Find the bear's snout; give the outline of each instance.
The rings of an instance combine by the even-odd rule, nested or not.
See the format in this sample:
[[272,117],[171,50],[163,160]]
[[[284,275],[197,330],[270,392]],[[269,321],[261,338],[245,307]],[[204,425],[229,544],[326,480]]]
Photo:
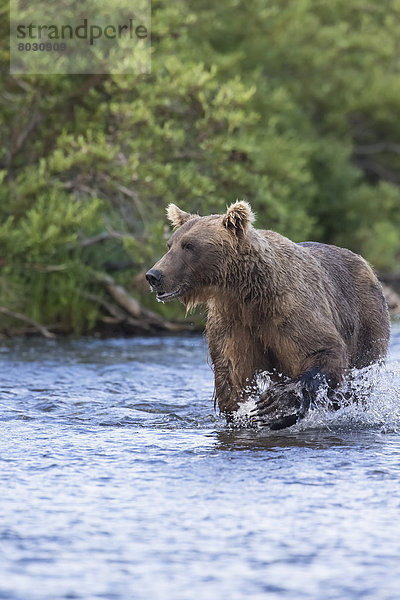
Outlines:
[[163,273],[160,270],[152,268],[147,272],[145,276],[148,282],[151,286],[153,288],[157,289],[159,286],[163,277]]

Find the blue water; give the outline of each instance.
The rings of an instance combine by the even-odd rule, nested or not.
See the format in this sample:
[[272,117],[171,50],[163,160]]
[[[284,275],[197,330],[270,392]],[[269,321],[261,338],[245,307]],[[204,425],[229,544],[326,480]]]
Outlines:
[[400,593],[400,325],[394,327],[389,361],[380,376],[375,375],[375,390],[368,406],[343,408],[336,413],[315,412],[298,426],[278,433],[228,428],[212,406],[213,378],[207,362],[205,341],[200,337],[145,339],[17,340],[1,341],[0,426],[0,597],[12,600],[104,599],[170,600],[235,599],[398,600]]

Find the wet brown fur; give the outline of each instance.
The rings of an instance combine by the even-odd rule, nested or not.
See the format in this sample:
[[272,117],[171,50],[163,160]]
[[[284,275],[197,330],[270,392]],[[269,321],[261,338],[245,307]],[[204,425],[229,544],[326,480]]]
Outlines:
[[360,368],[384,358],[387,351],[390,329],[387,307],[379,284],[371,268],[363,258],[346,249],[315,243],[297,244],[275,232],[255,229],[252,225],[254,216],[246,202],[237,202],[229,207],[226,214],[202,217],[183,212],[174,205],[168,206],[167,213],[176,230],[170,240],[170,250],[155,266],[163,275],[160,294],[180,290],[179,297],[189,310],[200,303],[207,306],[207,333],[211,360],[214,367],[216,400],[222,413],[232,413],[246,397],[245,388],[254,381],[255,373],[262,371],[277,372],[293,379],[317,367],[333,386],[338,385],[349,368]]

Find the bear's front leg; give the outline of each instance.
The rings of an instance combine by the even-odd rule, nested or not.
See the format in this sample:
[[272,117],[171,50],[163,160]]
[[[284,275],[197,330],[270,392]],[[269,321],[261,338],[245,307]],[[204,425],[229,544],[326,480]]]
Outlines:
[[273,430],[283,429],[292,426],[306,415],[314,399],[320,386],[327,385],[326,379],[319,369],[315,368],[305,373],[301,376],[286,383],[278,383],[274,384],[265,392],[260,397],[256,403],[256,408],[252,415],[253,421],[263,426],[267,426]]

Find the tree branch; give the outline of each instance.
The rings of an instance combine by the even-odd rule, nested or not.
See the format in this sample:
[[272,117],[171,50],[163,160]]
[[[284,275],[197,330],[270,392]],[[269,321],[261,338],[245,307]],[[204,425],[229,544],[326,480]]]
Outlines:
[[43,118],[41,114],[35,108],[26,128],[19,132],[16,138],[11,140],[11,147],[7,159],[7,168],[10,169],[14,156],[21,150],[24,145],[26,140]]
[[354,153],[360,155],[364,155],[377,154],[383,152],[392,152],[400,155],[400,144],[381,142],[373,144],[361,145],[356,145],[354,148]]
[[356,158],[355,162],[360,168],[368,173],[372,174],[383,180],[389,181],[396,184],[400,184],[400,176],[393,172],[380,165],[372,160],[368,158]]
[[39,323],[27,316],[10,310],[6,307],[0,306],[0,313],[13,318],[27,323],[32,326],[42,334],[45,337],[49,339],[54,339],[56,336],[52,333],[45,327]]
[[106,231],[98,234],[90,238],[85,238],[80,240],[80,244],[83,248],[112,239],[132,239],[136,240],[136,238],[130,234],[126,233],[122,233],[113,231]]
[[[189,324],[171,322],[163,318],[149,310],[142,307],[140,303],[128,293],[124,287],[115,283],[114,279],[110,276],[102,273],[97,273],[96,280],[104,285],[109,293],[115,301],[127,314],[124,320],[127,324],[135,325],[143,329],[148,329],[152,328],[160,330],[164,330],[172,332],[192,331],[196,328]],[[112,313],[107,306],[107,308],[111,315]]]

